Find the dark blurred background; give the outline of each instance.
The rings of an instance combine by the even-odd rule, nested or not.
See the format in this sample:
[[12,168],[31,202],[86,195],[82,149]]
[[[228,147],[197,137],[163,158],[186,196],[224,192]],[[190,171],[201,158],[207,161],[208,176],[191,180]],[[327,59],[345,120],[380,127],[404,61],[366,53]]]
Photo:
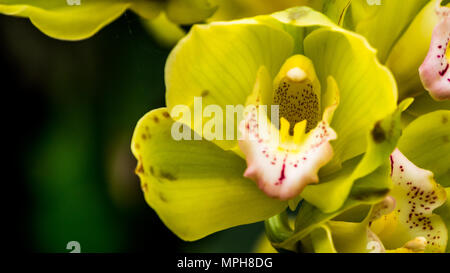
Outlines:
[[77,42],[64,42],[47,37],[34,27],[28,20],[0,15],[0,86],[4,108],[2,134],[5,138],[3,159],[8,163],[3,165],[3,208],[12,218],[2,221],[9,231],[3,234],[10,244],[6,250],[34,252],[69,252],[66,248],[68,241],[79,241],[83,252],[250,252],[263,231],[262,223],[235,228],[218,233],[193,243],[183,242],[167,229],[152,209],[146,205],[134,172],[136,162],[129,149],[131,137],[136,123],[148,110],[164,106],[164,62],[170,50],[159,46],[141,25],[138,18],[133,13],[126,13],[119,19],[88,40]]

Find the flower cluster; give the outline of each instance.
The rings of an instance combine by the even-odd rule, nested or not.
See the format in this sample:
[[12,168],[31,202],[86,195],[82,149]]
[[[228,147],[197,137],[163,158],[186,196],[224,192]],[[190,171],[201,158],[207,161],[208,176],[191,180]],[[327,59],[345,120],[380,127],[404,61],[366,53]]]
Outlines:
[[[425,88],[435,98],[444,99],[450,84],[442,82],[446,61],[448,41],[442,38],[447,16],[439,2],[416,1],[405,10],[400,0],[372,8],[362,1],[353,1],[351,5],[339,6],[325,5],[321,13],[308,7],[296,7],[269,15],[262,15],[242,20],[197,25],[175,46],[166,63],[166,108],[153,110],[139,121],[132,142],[132,150],[139,162],[137,172],[147,201],[169,228],[184,240],[196,240],[214,232],[234,226],[266,220],[266,233],[275,249],[305,252],[446,252],[449,220],[447,194],[449,183],[449,112],[446,104],[420,99],[415,102],[407,96],[428,97]],[[225,110],[228,105],[245,105],[247,110],[230,119],[236,122],[236,129],[245,137],[225,140],[207,137],[202,125],[215,121],[215,114],[199,121],[199,116],[174,114],[174,109],[181,105],[194,111],[196,97],[202,97],[202,107],[218,106]],[[203,140],[197,141],[173,140],[171,127],[178,124]],[[265,106],[278,106],[279,123],[273,122],[273,114]],[[426,58],[427,51],[440,56],[441,64]],[[296,211],[295,223],[290,223],[288,211]],[[431,17],[437,22],[432,26],[422,24]],[[227,129],[224,122],[214,122],[216,128]],[[414,109],[423,108],[427,108],[419,116]],[[440,52],[435,54],[434,46],[440,46]]]
[[[274,249],[298,252],[449,252],[450,206],[450,3],[439,0],[382,0],[380,6],[365,0],[331,1],[300,1],[286,10],[293,2],[280,1],[280,11],[274,13],[261,1],[230,1],[222,5],[205,0],[129,1],[84,1],[76,8],[64,6],[64,1],[8,1],[0,6],[1,13],[29,17],[33,24],[50,36],[70,40],[87,38],[128,9],[135,11],[149,22],[150,29],[169,44],[176,41],[165,67],[166,107],[150,111],[137,123],[130,148],[138,161],[136,170],[146,200],[169,229],[182,239],[192,241],[234,226],[265,221],[266,234]],[[161,29],[169,24],[193,24],[188,33],[180,32],[174,38]],[[227,21],[234,10],[253,17]]]

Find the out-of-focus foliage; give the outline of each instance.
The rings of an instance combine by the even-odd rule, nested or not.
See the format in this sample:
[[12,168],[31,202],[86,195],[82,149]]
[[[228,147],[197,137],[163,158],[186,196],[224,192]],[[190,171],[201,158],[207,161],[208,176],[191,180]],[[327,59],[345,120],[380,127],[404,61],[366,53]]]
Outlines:
[[176,24],[192,24],[203,20],[211,16],[217,8],[210,0],[169,0],[165,1],[153,0],[38,0],[0,0],[0,13],[4,14],[29,18],[32,23],[39,29],[47,35],[51,37],[66,40],[79,40],[88,38],[95,34],[102,28],[116,19],[128,9],[133,11],[146,20],[150,20],[155,18],[161,13],[165,13],[169,19]]
[[[422,94],[425,90],[419,75],[419,68],[426,58],[431,45],[433,32],[439,24],[443,30],[447,25],[449,21],[448,17],[450,4],[446,1],[438,0],[413,0],[409,1],[397,0],[383,1],[377,6],[374,2],[363,0],[351,0],[348,9],[344,10],[342,16],[345,19],[341,21],[343,26],[366,37],[371,44],[377,49],[379,59],[393,72],[398,84],[400,101],[409,96],[417,96]],[[447,38],[444,30],[441,38],[443,44]],[[429,109],[434,112],[440,108]],[[438,56],[433,53],[433,58]]]

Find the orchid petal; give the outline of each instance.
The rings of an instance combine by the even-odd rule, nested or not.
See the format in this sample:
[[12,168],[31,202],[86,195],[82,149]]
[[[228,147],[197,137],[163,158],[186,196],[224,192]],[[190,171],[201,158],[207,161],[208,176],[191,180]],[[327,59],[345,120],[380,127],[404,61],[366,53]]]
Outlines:
[[198,23],[213,15],[218,7],[214,0],[169,0],[165,8],[166,13],[169,20],[177,24],[187,24]]
[[29,18],[32,23],[39,29],[47,35],[54,38],[66,40],[79,40],[89,38],[105,26],[116,19],[128,9],[130,9],[140,14],[143,18],[150,19],[156,17],[162,8],[158,2],[146,1],[118,0],[91,0],[87,1],[81,0],[32,0],[3,0],[0,4],[0,13],[4,14]]
[[394,211],[371,223],[371,228],[383,242],[386,247],[390,249],[400,248],[415,238],[422,237],[426,239],[427,244],[425,250],[427,252],[441,252],[445,251],[447,242],[447,229],[440,216],[433,214],[433,210],[444,204],[446,197],[446,191],[434,181],[432,172],[417,167],[410,161],[397,149],[391,154],[391,173],[393,184],[393,188],[390,194],[396,201],[396,205]]
[[165,13],[160,13],[156,18],[149,20],[143,19],[142,22],[144,26],[152,35],[157,42],[161,45],[165,47],[171,47],[175,45],[180,39],[186,35],[186,32],[178,25],[170,21],[167,17]]
[[[245,161],[231,152],[224,151],[210,142],[203,140],[185,140],[177,141],[172,138],[171,132],[174,122],[168,113],[167,109],[161,108],[150,112],[139,121],[133,136],[132,145],[133,154],[138,160],[138,165],[136,171],[141,180],[141,186],[147,202],[158,214],[163,222],[177,235],[181,238],[189,241],[196,240],[218,231],[239,225],[252,223],[264,220],[283,211],[287,208],[287,203],[271,199],[259,190],[253,182],[241,176],[245,168]],[[191,130],[187,128],[192,135]]]
[[357,180],[368,175],[384,164],[385,160],[394,149],[400,136],[400,118],[401,114],[408,106],[412,100],[407,100],[402,103],[395,112],[378,123],[366,137],[368,142],[364,156],[347,161],[340,170],[327,175],[322,175],[320,183],[316,185],[311,185],[306,188],[301,196],[306,200],[326,213],[331,213],[341,208],[346,201],[353,187]]
[[273,243],[275,247],[292,251],[296,251],[297,242],[307,237],[312,231],[336,217],[346,212],[357,208],[363,205],[372,205],[378,203],[384,199],[391,186],[389,175],[390,168],[387,161],[385,164],[367,176],[358,180],[354,185],[348,199],[340,209],[331,213],[326,213],[324,212],[307,201],[303,201],[301,208],[297,216],[295,226],[295,231],[289,238],[282,242]]
[[340,99],[340,107],[335,111],[331,127],[335,130],[339,137],[333,144],[335,155],[331,164],[337,165],[362,153],[366,150],[367,139],[366,135],[377,121],[384,118],[395,110],[397,97],[395,80],[388,70],[378,62],[374,51],[361,36],[348,32],[336,29],[323,28],[313,31],[305,40],[305,55],[311,59],[315,66],[320,82],[325,82],[328,76],[333,76],[339,89]]
[[[270,77],[274,77],[284,61],[292,53],[293,39],[286,33],[266,25],[258,24],[253,20],[239,20],[241,21],[213,23],[208,25],[195,25],[188,34],[178,44],[170,54],[166,63],[165,78],[167,91],[166,100],[168,107],[171,110],[178,105],[187,105],[194,114],[194,97],[201,97],[203,106],[218,105],[225,113],[227,105],[232,106],[245,105],[246,100],[252,91],[258,69],[263,65],[268,70]],[[234,149],[237,145],[237,137],[232,140],[214,140],[212,141],[224,149]],[[194,119],[187,122],[190,127],[200,135],[202,135],[201,127],[208,121],[205,117],[203,123]],[[238,126],[235,118],[227,115],[227,119],[223,123],[225,133],[226,129],[225,124],[232,124],[233,135],[236,135]],[[200,129],[194,126],[194,122],[198,122]]]
[[450,7],[439,7],[438,11],[440,14],[440,19],[433,32],[428,54],[419,69],[420,77],[425,88],[435,100],[450,100],[450,21]]
[[407,4],[402,0],[391,0],[387,1],[383,0],[378,1],[378,6],[376,0],[371,1],[363,0],[353,0],[351,6],[351,16],[353,28],[356,32],[367,38],[371,45],[377,48],[380,61],[384,64],[387,59],[391,50],[397,41],[413,20],[419,11],[426,5],[429,0],[408,0]]
[[415,164],[421,168],[432,171],[436,177],[436,181],[445,187],[450,187],[450,128],[450,111],[446,110],[440,110],[421,116],[411,123],[404,131],[402,136],[399,141],[398,146],[404,155]]
[[399,89],[399,97],[402,98],[422,93],[424,90],[420,78],[418,69],[425,58],[429,49],[432,36],[433,29],[438,24],[439,18],[435,11],[436,1],[430,1],[416,16],[404,33],[394,45],[389,54],[386,64],[393,73],[398,83]]

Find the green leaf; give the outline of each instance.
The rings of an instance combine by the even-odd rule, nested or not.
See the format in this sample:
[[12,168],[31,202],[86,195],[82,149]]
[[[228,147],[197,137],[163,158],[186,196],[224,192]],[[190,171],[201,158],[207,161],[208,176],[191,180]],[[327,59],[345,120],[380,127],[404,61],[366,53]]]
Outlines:
[[0,0],[0,13],[4,14],[29,18],[32,23],[39,29],[47,35],[54,38],[65,40],[79,40],[89,38],[105,26],[116,19],[128,9],[135,11],[143,17],[149,19],[156,17],[162,8],[159,3],[150,1],[128,0],[80,0],[77,6],[77,0]]
[[379,60],[384,63],[387,59],[392,48],[422,8],[426,5],[429,0],[410,0],[406,3],[402,0],[381,0],[381,5],[373,5],[369,4],[376,1],[358,0],[353,0],[351,6],[351,13],[352,23],[356,32],[366,37],[372,46],[377,47]]
[[[182,239],[190,241],[202,238],[212,233],[235,226],[252,223],[264,220],[283,211],[287,208],[287,203],[272,199],[259,190],[253,181],[246,179],[242,176],[246,167],[245,161],[233,153],[224,151],[210,142],[203,140],[185,140],[177,141],[173,139],[171,133],[174,122],[165,108],[152,111],[143,117],[139,122],[133,136],[132,145],[133,154],[138,160],[138,166],[136,171],[141,180],[141,186],[147,202],[158,214],[167,227]],[[190,134],[194,133],[188,128],[185,128]]]
[[[168,34],[164,34],[160,31],[155,31],[155,24],[160,25],[168,19],[175,24],[190,24],[200,22],[211,16],[217,8],[213,0],[168,0],[164,1],[156,0],[0,0],[0,13],[4,14],[29,18],[32,23],[39,29],[47,35],[54,38],[65,40],[80,40],[88,38],[116,19],[128,9],[133,11],[146,20],[155,19],[162,10],[168,17],[160,18],[155,22],[150,22],[150,29],[157,34],[159,39],[165,44],[173,43],[173,37],[168,37]],[[173,34],[175,26],[170,26],[169,33]],[[175,31],[179,37],[180,31]],[[169,26],[166,21],[164,26]]]
[[424,115],[418,118],[409,125],[404,131],[402,136],[399,141],[398,146],[400,150],[408,159],[421,168],[432,171],[435,175],[436,181],[445,187],[450,187],[450,110],[440,110]]
[[421,81],[424,87],[434,99],[439,101],[444,100],[450,100],[450,71],[448,70],[450,63],[450,47],[449,40],[450,18],[449,14],[450,12],[450,4],[444,7],[438,5],[443,1],[442,0],[436,1],[436,17],[439,17],[439,21],[433,29],[429,50],[425,59],[421,66],[419,68],[419,73]]

